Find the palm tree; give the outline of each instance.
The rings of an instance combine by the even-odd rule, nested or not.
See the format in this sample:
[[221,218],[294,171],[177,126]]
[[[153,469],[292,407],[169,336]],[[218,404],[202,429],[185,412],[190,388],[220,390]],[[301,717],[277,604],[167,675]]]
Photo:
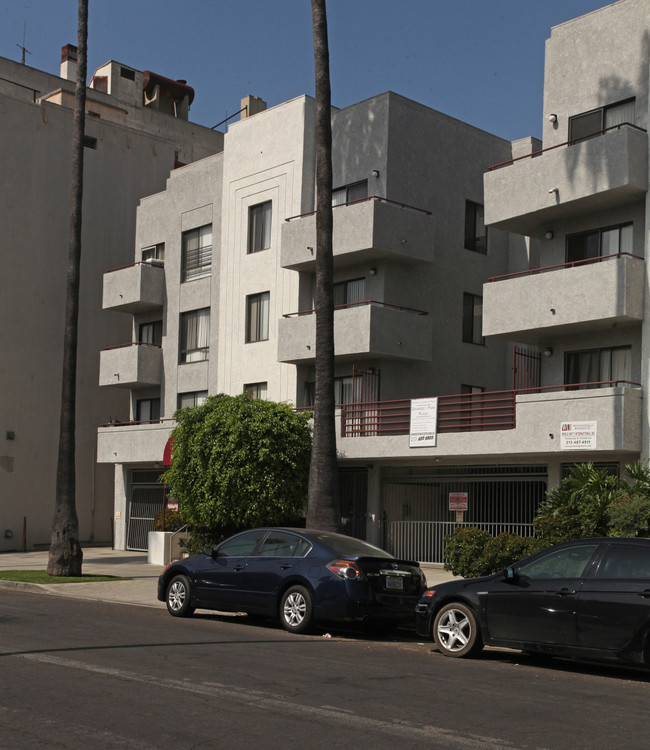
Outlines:
[[316,179],[317,193],[316,216],[316,288],[315,303],[316,327],[315,391],[313,444],[309,478],[307,527],[338,531],[340,525],[340,512],[338,506],[336,440],[334,414],[334,331],[332,227],[332,210],[331,97],[329,67],[329,56],[325,0],[311,0],[314,45],[316,110]]
[[49,575],[76,576],[81,574],[83,555],[79,541],[78,522],[75,503],[75,439],[76,379],[82,215],[83,173],[83,141],[85,121],[88,14],[88,0],[78,0],[78,63],[73,115],[71,203],[64,335],[59,447],[56,484],[55,506],[47,571]]

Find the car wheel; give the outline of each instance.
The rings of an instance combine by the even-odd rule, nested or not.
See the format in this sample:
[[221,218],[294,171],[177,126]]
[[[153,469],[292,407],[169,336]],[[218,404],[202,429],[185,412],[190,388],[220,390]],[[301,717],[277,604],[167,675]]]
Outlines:
[[191,596],[189,579],[184,575],[176,575],[170,582],[167,587],[166,596],[166,604],[168,612],[173,616],[178,617],[185,617],[190,616],[194,613],[195,608],[191,606]]
[[444,655],[452,657],[461,657],[470,656],[481,650],[483,645],[477,620],[472,610],[466,605],[457,602],[445,605],[436,615],[433,626],[433,637],[439,649]]
[[280,618],[283,628],[290,632],[297,633],[304,633],[310,631],[312,624],[312,596],[306,587],[296,585],[289,588],[284,594],[281,600],[280,607]]

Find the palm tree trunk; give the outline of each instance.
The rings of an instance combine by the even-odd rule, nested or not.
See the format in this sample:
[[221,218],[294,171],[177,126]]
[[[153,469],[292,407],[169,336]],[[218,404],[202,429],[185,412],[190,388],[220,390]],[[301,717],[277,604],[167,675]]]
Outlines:
[[316,325],[316,358],[313,444],[309,478],[307,527],[336,531],[340,526],[340,513],[337,488],[338,484],[334,411],[334,352],[332,214],[331,96],[329,68],[329,57],[325,0],[311,0],[314,46],[316,106],[316,183],[317,189],[316,222],[316,288],[315,303]]
[[56,484],[55,506],[47,571],[49,575],[76,576],[81,574],[83,555],[79,541],[78,522],[75,503],[75,432],[77,348],[81,246],[83,180],[83,143],[85,115],[87,58],[88,0],[78,0],[78,63],[73,115],[71,202],[64,337],[59,447]]

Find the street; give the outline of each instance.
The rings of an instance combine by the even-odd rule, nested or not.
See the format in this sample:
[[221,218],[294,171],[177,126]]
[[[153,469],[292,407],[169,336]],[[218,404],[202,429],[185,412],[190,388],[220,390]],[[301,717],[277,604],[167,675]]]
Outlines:
[[132,748],[138,750],[176,748],[374,748],[575,748],[650,747],[646,718],[650,696],[650,673],[528,657],[513,652],[489,649],[477,660],[446,659],[405,631],[395,639],[367,639],[359,633],[331,629],[308,636],[292,636],[273,624],[200,612],[192,619],[175,619],[161,609],[79,600],[30,592],[1,590],[0,595],[1,660],[0,747],[16,750],[43,748]]

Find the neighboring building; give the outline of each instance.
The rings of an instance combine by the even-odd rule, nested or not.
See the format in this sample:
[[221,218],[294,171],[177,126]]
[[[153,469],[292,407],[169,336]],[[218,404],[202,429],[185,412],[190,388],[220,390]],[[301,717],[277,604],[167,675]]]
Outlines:
[[[342,515],[350,532],[382,544],[399,556],[441,562],[444,536],[461,523],[526,534],[547,487],[556,485],[575,461],[593,461],[619,472],[625,463],[649,455],[649,410],[642,397],[650,382],[650,303],[646,298],[648,225],[648,141],[650,8],[646,0],[624,0],[554,28],[547,43],[543,143],[528,138],[511,144],[394,94],[384,94],[333,113],[334,212],[335,336]],[[314,334],[314,102],[304,96],[234,124],[226,135],[223,153],[172,173],[165,192],[143,200],[138,215],[136,262],[144,249],[165,244],[165,268],[139,265],[104,276],[104,307],[133,313],[133,341],[144,341],[152,322],[161,330],[161,350],[141,345],[102,352],[101,383],[126,386],[132,392],[131,422],[99,429],[98,462],[115,466],[116,546],[141,545],[142,517],[161,507],[163,490],[154,483],[162,467],[174,409],[213,393],[251,391],[255,396],[310,405],[313,392]]]
[[[76,72],[76,49],[69,45],[62,49],[61,78],[0,57],[0,149],[4,176],[0,184],[0,204],[3,231],[0,240],[0,442],[0,550],[49,546],[54,505],[61,390],[62,353],[70,204],[72,109]],[[101,390],[98,385],[98,352],[104,346],[127,333],[127,321],[100,311],[102,276],[106,268],[131,263],[137,202],[141,197],[161,189],[174,166],[195,161],[222,150],[223,134],[188,122],[188,108],[195,92],[187,85],[110,61],[96,72],[87,91],[77,409],[77,506],[82,544],[112,542],[113,495],[111,470],[96,463],[96,425],[128,415],[128,400],[121,391]]]

